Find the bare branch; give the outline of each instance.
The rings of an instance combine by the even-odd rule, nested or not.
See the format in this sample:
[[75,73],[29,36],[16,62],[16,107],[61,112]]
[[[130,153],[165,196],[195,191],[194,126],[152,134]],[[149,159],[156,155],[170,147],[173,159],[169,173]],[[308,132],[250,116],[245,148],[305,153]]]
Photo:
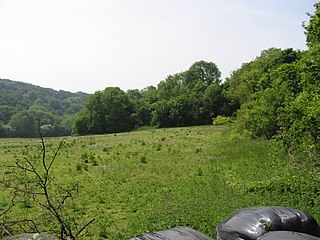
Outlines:
[[42,159],[42,163],[44,168],[47,174],[48,170],[48,169],[46,165],[46,148],[44,139],[40,130],[40,120],[39,122],[38,129],[38,133],[41,141],[41,145]]
[[77,191],[79,185],[77,182],[71,189],[67,190],[66,189],[66,193],[65,195],[60,202],[58,207],[56,208],[60,210],[64,204],[65,202],[68,198],[72,198],[72,193],[75,191]]
[[17,204],[15,202],[16,196],[15,192],[11,200],[11,205],[4,211],[0,214],[0,217],[4,216],[6,214]]
[[56,151],[55,152],[53,157],[49,165],[48,170],[48,172],[51,168],[51,167],[55,160],[58,154],[58,153],[62,147],[64,142],[64,138],[60,143]]
[[23,170],[34,173],[34,170],[32,169],[30,169],[19,164],[21,163],[17,162],[16,163],[17,167],[18,167]]
[[95,219],[93,219],[91,220],[80,229],[81,230],[77,232],[76,237],[78,237],[84,229],[88,227],[89,225],[95,221]]
[[45,182],[42,178],[41,176],[37,171],[34,165],[29,159],[25,157],[24,159],[28,164],[31,168],[32,169],[26,168],[28,167],[21,166],[19,162],[16,162],[16,165],[20,168],[27,171],[35,174],[39,180],[39,182],[41,185],[41,186],[45,184]]

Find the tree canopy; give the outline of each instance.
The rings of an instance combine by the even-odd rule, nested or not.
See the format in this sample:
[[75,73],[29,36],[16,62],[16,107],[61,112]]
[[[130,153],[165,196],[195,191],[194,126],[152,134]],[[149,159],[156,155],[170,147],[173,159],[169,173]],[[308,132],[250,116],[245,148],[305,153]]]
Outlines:
[[85,108],[77,117],[74,124],[74,133],[79,134],[96,134],[111,133],[122,132],[132,130],[134,126],[132,117],[133,111],[133,106],[128,97],[126,93],[119,88],[115,87],[109,87],[102,91],[98,91],[91,95],[85,105]]

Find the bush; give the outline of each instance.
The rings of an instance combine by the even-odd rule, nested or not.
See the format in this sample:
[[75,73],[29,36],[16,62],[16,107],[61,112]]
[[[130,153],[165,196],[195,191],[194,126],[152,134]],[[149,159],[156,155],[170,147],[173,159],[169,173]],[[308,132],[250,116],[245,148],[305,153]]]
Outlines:
[[231,118],[230,117],[222,116],[218,115],[220,116],[218,116],[215,118],[213,118],[213,125],[223,125],[227,123],[230,123],[231,122]]

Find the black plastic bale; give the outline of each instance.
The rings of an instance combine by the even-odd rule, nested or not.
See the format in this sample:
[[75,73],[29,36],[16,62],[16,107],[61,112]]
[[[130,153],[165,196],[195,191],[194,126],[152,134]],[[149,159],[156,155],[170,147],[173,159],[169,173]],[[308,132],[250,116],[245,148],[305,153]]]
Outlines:
[[17,235],[9,237],[3,238],[3,240],[57,240],[59,239],[55,237],[47,234],[36,234],[38,233],[32,234],[28,233],[24,233],[24,234]]
[[275,231],[273,232],[269,232],[265,234],[261,237],[256,240],[319,240],[320,238],[307,234],[297,232],[279,231]]
[[177,227],[175,228],[174,228],[162,231],[150,233],[148,233],[129,239],[130,240],[215,240],[198,231],[191,228],[185,227]]
[[[320,228],[316,220],[309,214],[303,211],[279,206],[273,207],[263,207],[245,208],[233,213],[225,220],[217,226],[216,230],[217,240],[255,240],[263,236],[270,231],[288,231],[288,233],[293,232],[304,233],[316,237],[320,237]],[[280,238],[269,238],[274,240]]]

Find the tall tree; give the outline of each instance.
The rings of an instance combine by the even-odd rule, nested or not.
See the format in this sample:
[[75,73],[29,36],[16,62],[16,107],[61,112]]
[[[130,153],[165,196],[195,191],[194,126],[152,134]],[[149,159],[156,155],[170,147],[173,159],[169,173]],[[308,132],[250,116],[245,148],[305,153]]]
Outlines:
[[77,116],[74,126],[74,132],[78,134],[85,134],[89,133],[94,134],[110,133],[121,132],[127,131],[133,129],[134,123],[132,118],[133,110],[133,106],[128,97],[126,93],[119,88],[115,87],[109,87],[102,91],[98,91],[91,95],[85,105],[85,110]]
[[192,89],[195,85],[197,81],[200,81],[204,83],[208,86],[213,83],[221,84],[220,83],[221,81],[220,76],[221,78],[221,73],[218,68],[216,64],[212,62],[207,62],[202,60],[202,61],[195,62],[185,73],[185,83],[188,88],[188,89]]
[[212,122],[212,118],[217,114],[222,113],[221,109],[226,99],[222,97],[222,90],[220,78],[221,74],[215,63],[203,61],[198,61],[191,65],[189,69],[180,73],[168,76],[165,80],[160,82],[158,86],[158,95],[159,101],[154,105],[153,118],[152,122],[161,127],[185,126],[209,124]]

